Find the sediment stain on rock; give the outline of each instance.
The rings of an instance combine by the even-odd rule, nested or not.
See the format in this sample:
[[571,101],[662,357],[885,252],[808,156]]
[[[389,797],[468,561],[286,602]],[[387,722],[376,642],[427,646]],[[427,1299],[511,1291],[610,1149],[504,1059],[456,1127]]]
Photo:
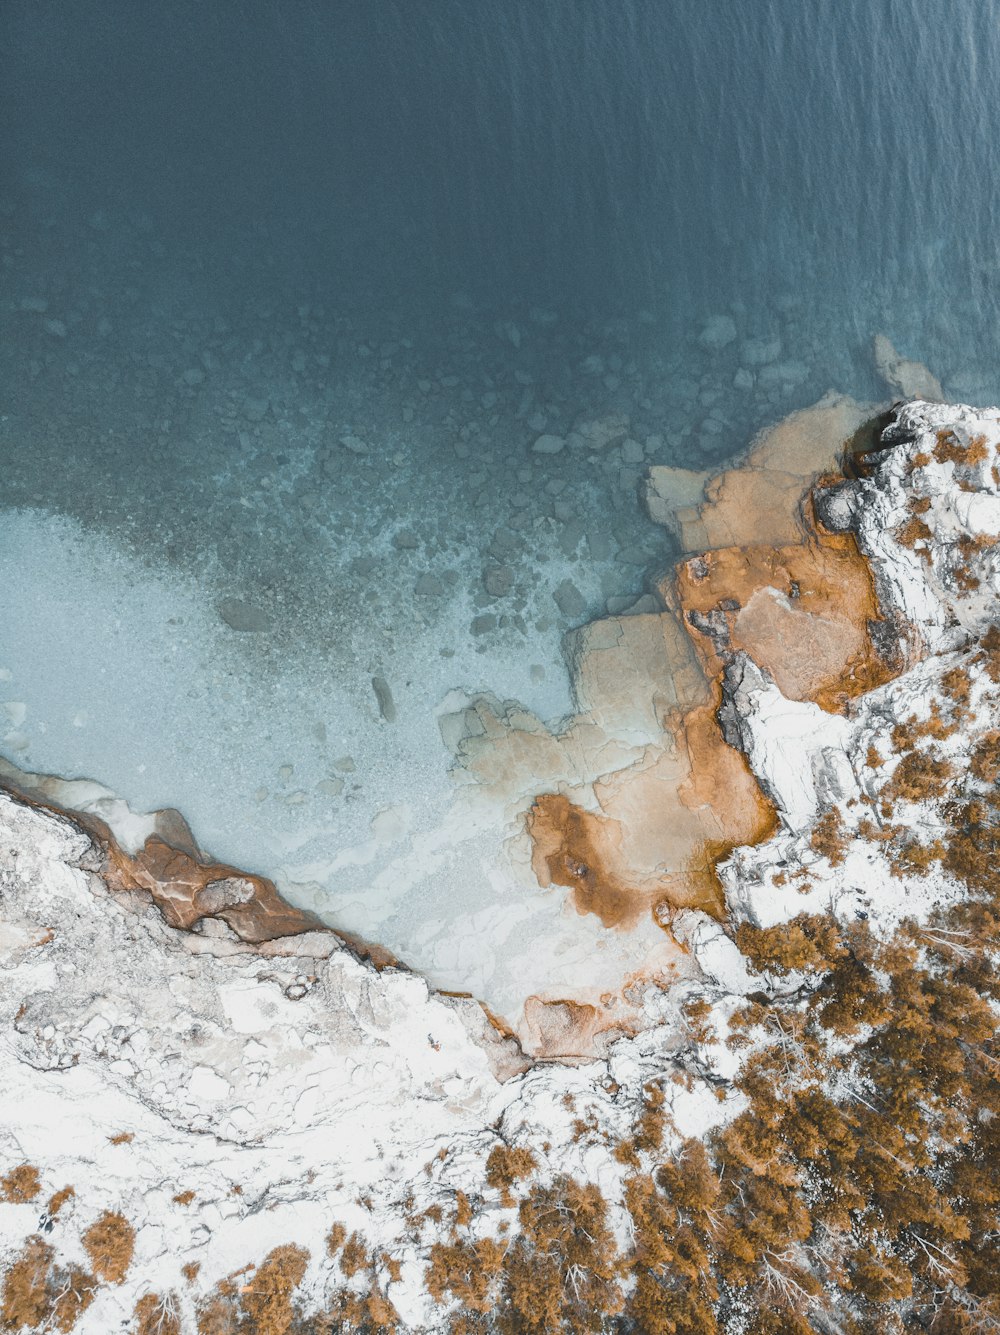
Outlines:
[[[703,482],[691,473],[679,478],[682,507],[666,505],[671,479],[658,469],[646,499],[659,498],[659,517],[693,554],[658,585],[666,613],[604,620],[574,632],[566,645],[580,714],[552,740],[565,746],[578,737],[596,769],[534,798],[524,823],[532,845],[531,864],[540,886],[565,885],[578,912],[596,914],[605,927],[626,933],[650,910],[666,929],[678,909],[696,908],[724,920],[726,899],[715,867],[738,846],[759,843],[776,829],[778,815],[741,752],[726,741],[718,720],[725,666],[743,651],[768,672],[788,699],[816,702],[829,711],[842,711],[850,698],[888,680],[900,666],[872,630],[883,623],[871,572],[851,533],[826,531],[815,515],[812,488],[841,478],[838,463],[871,410],[843,396],[828,395],[813,408],[793,415],[755,440],[745,465]],[[593,1037],[602,1027],[590,1018],[586,1026]]]
[[648,895],[618,880],[606,865],[602,844],[621,837],[621,826],[584,810],[558,794],[546,794],[537,799],[528,816],[528,824],[534,848],[533,866],[543,889],[557,884],[571,890],[574,906],[579,913],[594,913],[605,927],[631,927],[649,903]]
[[[23,803],[58,815],[86,832],[94,842],[93,869],[99,870],[111,890],[119,892],[139,891],[149,895],[168,924],[182,931],[193,931],[203,919],[216,919],[225,924],[239,941],[258,946],[306,933],[325,934],[346,946],[357,958],[368,960],[377,968],[401,967],[397,958],[382,946],[366,942],[356,934],[330,928],[312,914],[287,903],[270,879],[215,861],[201,850],[183,814],[170,807],[144,815],[133,814],[121,799],[114,799],[102,786],[88,780],[68,780],[21,771],[7,761],[0,761],[0,789]],[[114,823],[115,828],[98,812],[103,811]],[[127,843],[119,831],[132,836]]]
[[607,1018],[600,1007],[587,1003],[531,997],[525,1004],[524,1026],[531,1049],[539,1059],[552,1059],[572,1054],[588,1055],[592,1052],[598,1035],[608,1029]]
[[813,530],[798,544],[781,547],[721,548],[681,563],[666,590],[681,612],[708,676],[715,677],[733,652],[744,650],[769,672],[790,699],[820,701],[836,709],[844,699],[886,681],[892,670],[872,645],[870,626],[882,618],[867,562],[852,541]]

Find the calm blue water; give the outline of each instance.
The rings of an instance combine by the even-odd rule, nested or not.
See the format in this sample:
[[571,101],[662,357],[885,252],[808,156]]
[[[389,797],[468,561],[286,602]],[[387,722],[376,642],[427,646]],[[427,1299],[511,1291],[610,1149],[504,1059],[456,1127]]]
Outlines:
[[[211,4],[7,0],[2,15],[4,156],[8,197],[29,201],[31,174],[44,170],[61,192],[56,227],[68,233],[99,208],[116,215],[142,214],[166,248],[191,248],[221,286],[293,281],[320,299],[352,295],[387,306],[416,291],[431,309],[458,289],[497,307],[535,301],[597,312],[743,305],[761,320],[778,293],[829,302],[844,337],[846,311],[879,303],[906,328],[926,329],[927,354],[956,359],[955,335],[989,336],[996,309],[995,258],[1000,27],[992,0],[417,0],[216,0]],[[941,305],[960,302],[963,318],[952,327]]]
[[[888,395],[873,370],[872,337],[880,331],[939,375],[949,396],[997,403],[1000,33],[995,0],[3,0],[0,32],[0,750],[25,768],[98,778],[138,806],[179,805],[212,852],[313,887],[301,896],[353,928],[386,941],[451,988],[473,985],[460,967],[410,953],[418,928],[433,935],[474,893],[509,893],[490,850],[450,848],[448,759],[434,714],[454,689],[490,690],[553,720],[572,707],[560,639],[587,618],[639,606],[676,553],[641,508],[641,482],[650,463],[714,469],[739,453],[756,430],[834,388],[873,402]],[[618,424],[605,448],[579,428],[598,419]],[[389,683],[394,717],[381,714],[371,680]],[[564,449],[535,451],[540,435],[566,440]]]

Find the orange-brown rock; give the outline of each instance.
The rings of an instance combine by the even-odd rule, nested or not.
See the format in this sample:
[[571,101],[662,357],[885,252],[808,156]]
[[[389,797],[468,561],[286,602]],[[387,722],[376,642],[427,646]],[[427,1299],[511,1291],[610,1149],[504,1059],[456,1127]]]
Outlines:
[[109,866],[107,880],[112,889],[148,891],[169,925],[189,931],[202,918],[218,918],[226,922],[240,938],[252,944],[323,927],[316,918],[285,903],[270,880],[242,872],[228,865],[201,861],[186,852],[173,848],[160,837],[151,836],[137,854],[131,856],[114,843],[108,845]]
[[560,794],[546,794],[537,799],[528,816],[528,823],[533,845],[533,868],[543,888],[556,884],[570,888],[574,905],[578,913],[595,913],[605,927],[628,927],[634,924],[640,912],[649,905],[649,895],[620,881],[608,865],[607,845],[621,840],[621,825],[579,808]]
[[353,934],[330,929],[315,916],[286,903],[271,880],[213,861],[201,852],[183,815],[170,807],[129,821],[136,828],[154,830],[134,854],[123,847],[105,820],[90,810],[77,810],[67,804],[81,789],[98,788],[87,781],[67,781],[51,776],[27,774],[5,761],[0,772],[0,791],[7,791],[24,803],[49,810],[72,822],[90,834],[102,860],[101,871],[111,890],[147,892],[171,927],[191,931],[199,921],[210,917],[224,921],[239,939],[254,946],[309,932],[328,933],[344,943],[358,958],[369,959],[377,969],[400,965],[398,959],[382,946],[370,945]]
[[528,1047],[537,1058],[565,1058],[569,1056],[589,1057],[593,1055],[597,1036],[609,1028],[608,1018],[599,1007],[588,1003],[578,1003],[571,1000],[545,1000],[532,996],[525,1002],[523,1027]]
[[[773,677],[786,696],[841,710],[847,699],[888,679],[893,669],[875,651],[870,628],[881,617],[871,574],[851,535],[826,533],[814,519],[811,488],[836,468],[869,419],[871,411],[842,396],[829,395],[813,408],[792,415],[757,438],[744,465],[709,479],[681,470],[654,469],[646,501],[695,555],[685,559],[659,587],[670,615],[601,620],[571,636],[568,654],[581,711],[557,740],[562,746],[584,737],[593,757],[608,756],[608,768],[575,785],[565,765],[553,789],[536,798],[526,820],[538,883],[567,887],[577,912],[594,914],[612,931],[630,931],[651,909],[696,907],[721,917],[726,910],[715,867],[734,847],[768,837],[777,817],[740,753],[726,743],[717,720],[724,666],[736,651],[744,651]],[[603,737],[630,743],[620,758]]]
[[852,540],[813,531],[798,543],[777,548],[765,546],[722,548],[682,562],[666,591],[679,608],[709,677],[720,674],[726,654],[742,649],[770,674],[784,694],[795,700],[814,700],[830,708],[886,679],[890,669],[877,658],[868,626],[880,616],[870,570]]
[[721,919],[726,915],[724,895],[715,866],[738,845],[757,843],[772,834],[777,826],[777,814],[752,774],[744,755],[726,743],[715,715],[721,695],[717,686],[713,705],[692,711],[684,720],[683,728],[689,763],[689,776],[679,789],[679,797],[684,806],[699,818],[701,837],[669,885],[665,899],[672,908],[697,907]]
[[[813,406],[792,414],[757,436],[743,462],[705,482],[700,494],[691,500],[695,476],[685,470],[653,469],[650,481],[665,522],[674,530],[685,553],[735,546],[782,545],[795,541],[800,534],[800,507],[812,481],[821,474],[837,469],[845,446],[871,414],[871,409],[844,395],[829,394]],[[676,489],[687,504],[671,509],[664,499]],[[652,504],[649,509],[654,519],[660,518]]]

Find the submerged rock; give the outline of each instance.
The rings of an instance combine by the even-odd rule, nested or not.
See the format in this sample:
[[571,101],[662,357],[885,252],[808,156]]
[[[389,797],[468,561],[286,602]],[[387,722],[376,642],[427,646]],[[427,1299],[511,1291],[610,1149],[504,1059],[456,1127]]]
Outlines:
[[373,676],[372,681],[372,686],[376,699],[380,715],[386,722],[396,722],[396,708],[392,692],[386,680],[380,676]]
[[907,399],[939,401],[944,397],[940,382],[922,363],[902,357],[896,350],[889,338],[883,334],[876,334],[873,343],[876,369],[886,384]]
[[707,321],[698,337],[698,341],[702,347],[712,351],[719,351],[731,344],[737,338],[737,330],[734,320],[729,315],[714,315]]
[[263,633],[272,629],[273,623],[270,616],[257,607],[240,599],[227,596],[218,603],[218,611],[224,622],[232,629],[239,632],[254,633]]

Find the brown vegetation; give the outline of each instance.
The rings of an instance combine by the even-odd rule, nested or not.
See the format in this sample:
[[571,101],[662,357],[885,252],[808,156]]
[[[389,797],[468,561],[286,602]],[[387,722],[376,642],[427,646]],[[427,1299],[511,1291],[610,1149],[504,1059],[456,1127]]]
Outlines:
[[499,1311],[497,1325],[501,1332],[545,1333],[566,1328],[579,1332],[600,1331],[622,1306],[616,1273],[616,1248],[606,1220],[607,1207],[597,1187],[566,1178],[534,1188],[519,1209],[520,1232],[510,1245],[506,1268],[506,1300]]
[[162,1295],[150,1293],[139,1299],[134,1309],[135,1323],[135,1335],[181,1335],[181,1325],[175,1296],[171,1294]]
[[990,680],[995,684],[1000,684],[1000,627],[993,625],[987,630],[981,641],[981,651],[979,655],[979,661]]
[[93,1302],[98,1286],[98,1279],[74,1266],[65,1269],[54,1265],[55,1250],[37,1235],[32,1235],[7,1269],[0,1292],[0,1329],[7,1331],[53,1329],[63,1332],[72,1330],[81,1314]]
[[51,1218],[55,1218],[67,1202],[76,1195],[73,1186],[65,1186],[50,1197],[46,1206],[46,1212]]
[[931,559],[929,544],[933,534],[926,522],[918,516],[914,515],[896,530],[895,535],[898,542],[903,546],[916,551],[918,542],[923,544],[919,551],[921,558],[929,563]]
[[123,1281],[131,1264],[134,1249],[135,1235],[131,1225],[119,1212],[105,1212],[83,1234],[82,1241],[95,1273],[107,1282],[118,1284]]
[[53,1287],[57,1289],[52,1306],[51,1319],[56,1329],[65,1332],[73,1330],[79,1318],[95,1299],[99,1281],[91,1274],[74,1266],[65,1271],[59,1271],[55,1274]]
[[245,1326],[259,1335],[284,1335],[292,1329],[295,1314],[292,1304],[293,1293],[302,1280],[309,1262],[309,1252],[302,1248],[289,1244],[273,1250],[255,1271],[248,1285],[243,1286],[240,1297]]
[[54,1254],[53,1249],[37,1235],[29,1238],[21,1252],[7,1269],[0,1294],[0,1323],[6,1332],[39,1327],[51,1312],[51,1299],[49,1291],[49,1272]]
[[25,1164],[14,1169],[0,1180],[0,1198],[9,1203],[20,1204],[30,1202],[39,1194],[41,1187],[38,1169],[31,1165]]
[[963,667],[955,667],[947,672],[942,679],[942,688],[945,694],[959,707],[967,706],[971,697],[971,677],[967,669]]
[[[294,1304],[295,1291],[301,1282],[309,1262],[309,1252],[293,1243],[276,1248],[247,1276],[244,1271],[221,1282],[214,1293],[200,1305],[197,1315],[197,1335],[289,1335],[309,1328],[303,1324]],[[327,1328],[314,1325],[316,1332]]]
[[513,1204],[511,1188],[515,1182],[531,1175],[537,1167],[537,1161],[534,1155],[529,1149],[522,1147],[512,1147],[502,1143],[492,1149],[486,1161],[486,1180],[488,1185],[501,1193],[502,1203],[509,1206]]
[[953,767],[948,761],[936,758],[924,751],[913,751],[903,756],[882,794],[884,803],[902,799],[915,802],[921,802],[942,797],[953,774]]
[[340,1256],[340,1268],[345,1277],[351,1278],[369,1265],[369,1258],[367,1248],[361,1235],[355,1231],[350,1236],[344,1244]]
[[814,851],[828,859],[834,868],[843,864],[848,839],[840,812],[837,808],[831,808],[824,813],[817,822],[810,835],[810,845]]

